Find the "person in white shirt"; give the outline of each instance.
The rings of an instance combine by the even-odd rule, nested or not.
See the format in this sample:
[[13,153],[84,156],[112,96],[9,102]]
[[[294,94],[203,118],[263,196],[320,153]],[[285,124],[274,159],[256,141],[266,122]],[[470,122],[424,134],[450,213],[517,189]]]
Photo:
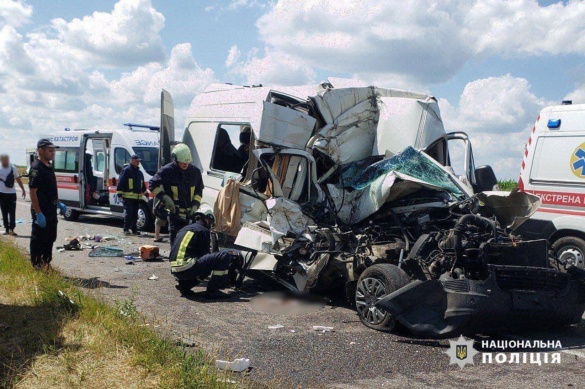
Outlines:
[[0,205],[5,231],[4,235],[17,235],[14,231],[15,227],[16,195],[16,190],[14,184],[16,182],[18,183],[22,191],[22,197],[26,198],[26,192],[17,170],[10,162],[9,156],[5,154],[0,154]]

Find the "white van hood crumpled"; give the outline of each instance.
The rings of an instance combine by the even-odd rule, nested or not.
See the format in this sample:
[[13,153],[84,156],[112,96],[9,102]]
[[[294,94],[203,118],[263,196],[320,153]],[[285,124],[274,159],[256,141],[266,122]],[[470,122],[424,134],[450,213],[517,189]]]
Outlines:
[[311,99],[327,124],[318,131],[313,141],[312,146],[328,155],[340,165],[366,158],[373,155],[383,155],[388,151],[396,153],[409,145],[418,149],[425,148],[445,133],[437,102],[433,97],[421,93],[373,87],[355,88],[329,89],[320,92]]
[[[326,188],[339,221],[349,225],[358,223],[375,213],[386,203],[412,193],[424,187],[447,192],[459,196],[470,195],[458,188],[458,180],[425,154],[419,152],[446,136],[437,102],[434,97],[422,93],[371,87],[325,88],[310,96],[298,96],[299,100],[306,99],[313,108],[316,119],[303,110],[271,103],[268,98],[260,103],[250,121],[256,144],[256,149],[269,146],[276,152],[286,154],[288,150],[303,150],[312,158],[317,150],[334,164],[329,171],[318,176],[314,167],[316,159],[308,160],[312,168],[302,171],[291,163],[288,175],[296,171],[299,178],[308,173],[308,180],[320,192]],[[276,197],[265,201],[270,216],[263,220],[269,226],[273,244],[290,232],[301,234],[312,221],[302,211],[298,203],[289,199],[279,191]],[[416,160],[411,171],[405,161],[396,169],[371,172],[367,183],[362,182],[358,188],[346,182],[331,182],[332,173],[356,164],[365,163],[358,168],[366,168],[380,161],[381,156],[396,156],[407,150],[410,156]],[[433,165],[438,181],[426,174],[420,163]],[[267,166],[275,188],[280,187],[274,172]],[[305,185],[304,181],[299,179],[300,184]]]

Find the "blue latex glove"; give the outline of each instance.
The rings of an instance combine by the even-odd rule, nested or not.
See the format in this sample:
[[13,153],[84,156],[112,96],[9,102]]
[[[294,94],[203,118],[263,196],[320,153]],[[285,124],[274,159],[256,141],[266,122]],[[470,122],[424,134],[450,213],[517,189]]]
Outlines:
[[62,214],[65,214],[67,210],[67,206],[64,203],[60,202],[59,202],[57,206],[60,210]]
[[46,219],[43,213],[37,213],[36,216],[36,222],[39,227],[44,228],[46,227]]

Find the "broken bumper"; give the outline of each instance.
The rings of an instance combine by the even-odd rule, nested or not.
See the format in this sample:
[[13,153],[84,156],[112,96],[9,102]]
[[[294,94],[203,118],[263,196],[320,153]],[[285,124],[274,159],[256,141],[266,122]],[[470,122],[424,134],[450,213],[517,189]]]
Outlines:
[[490,266],[490,276],[485,280],[453,279],[443,280],[415,281],[380,300],[377,305],[391,314],[414,335],[429,338],[447,338],[464,334],[486,334],[525,328],[548,328],[579,323],[585,310],[585,291],[583,273],[579,276],[562,273],[552,269],[508,266]]

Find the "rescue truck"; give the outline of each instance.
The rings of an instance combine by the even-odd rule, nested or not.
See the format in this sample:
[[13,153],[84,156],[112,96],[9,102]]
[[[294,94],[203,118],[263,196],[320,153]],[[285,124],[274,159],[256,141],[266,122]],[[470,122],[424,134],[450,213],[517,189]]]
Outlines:
[[523,235],[534,238],[545,237],[557,251],[557,260],[566,266],[573,265],[584,268],[585,240],[585,104],[572,104],[572,101],[565,101],[560,105],[550,106],[543,109],[540,113],[531,132],[525,148],[519,180],[519,189],[539,196],[543,204],[531,218],[521,226]]
[[[59,199],[68,206],[67,214],[63,215],[66,220],[74,221],[82,214],[97,214],[123,218],[123,204],[116,191],[117,181],[122,168],[130,162],[131,155],[136,154],[142,159],[140,167],[144,175],[146,186],[151,177],[156,173],[159,165],[159,127],[132,124],[128,123],[123,129],[105,130],[65,130],[42,136],[51,140],[58,148],[53,162],[58,185]],[[147,231],[153,227],[152,195],[142,197],[137,225],[140,230]]]

